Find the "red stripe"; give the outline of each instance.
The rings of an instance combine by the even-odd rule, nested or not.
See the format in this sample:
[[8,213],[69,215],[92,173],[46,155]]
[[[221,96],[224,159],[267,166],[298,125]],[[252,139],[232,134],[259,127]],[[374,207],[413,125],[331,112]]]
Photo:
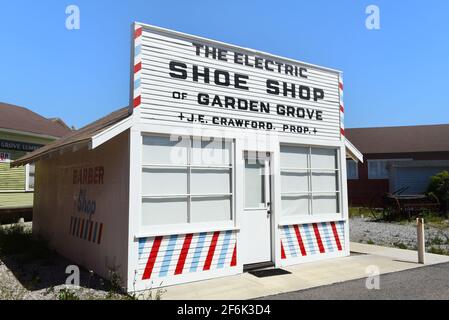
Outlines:
[[340,110],[343,114],[344,112],[344,108],[341,104],[340,106]]
[[339,86],[339,87],[343,92],[343,85],[340,81]]
[[325,250],[322,242],[321,235],[320,236],[318,225],[315,223],[311,224],[313,225],[315,235],[318,245],[320,253],[325,253]]
[[232,266],[236,266],[237,262],[236,257],[236,244],[235,244],[232,257],[230,265],[232,268]]
[[136,29],[134,33],[134,37],[135,39],[141,36],[142,34],[142,27],[138,27],[140,28]]
[[134,67],[134,73],[136,73],[142,69],[142,63],[141,62],[137,63]]
[[340,130],[342,136],[346,135],[345,134],[345,131],[342,127]]
[[88,241],[91,241],[92,232],[93,222],[94,221],[90,221],[90,227],[89,232]]
[[302,238],[298,225],[294,225],[294,228],[297,240],[300,247],[300,249],[302,256],[306,256],[307,255]]
[[82,238],[83,234],[84,224],[85,220],[83,218],[82,221],[80,232],[79,237]]
[[134,99],[133,106],[134,108],[138,107],[141,103],[141,97],[140,95],[135,98]]
[[334,222],[331,222],[331,224],[333,232],[337,246],[338,250],[341,251],[342,249],[342,248],[339,237],[336,227]]
[[100,244],[101,240],[103,225],[103,223],[100,223],[99,233],[98,238],[98,244]]
[[142,278],[142,280],[149,279],[151,276],[152,271],[155,263],[160,246],[163,237],[161,236],[157,236],[154,241],[151,250],[149,257],[147,261],[145,269]]
[[281,239],[281,259],[286,259],[286,256],[282,241]]
[[207,256],[203,270],[209,270],[211,265],[215,250],[217,242],[220,232],[218,231],[216,232],[214,232],[212,239]]
[[188,253],[192,238],[193,234],[187,234],[185,237],[185,239],[182,248],[177,265],[175,272],[175,276],[177,274],[182,274],[186,258]]

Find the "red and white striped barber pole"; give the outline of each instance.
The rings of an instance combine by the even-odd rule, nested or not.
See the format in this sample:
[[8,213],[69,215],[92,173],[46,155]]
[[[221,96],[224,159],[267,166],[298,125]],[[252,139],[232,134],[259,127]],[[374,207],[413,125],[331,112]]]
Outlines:
[[189,234],[151,237],[139,239],[139,268],[138,273],[142,280],[169,277],[184,274],[194,273],[215,270],[223,270],[229,268],[236,267],[237,263],[236,231],[224,231],[193,233]]
[[343,83],[343,79],[341,75],[339,77],[339,92],[340,110],[340,131],[342,139],[345,135],[344,118],[344,107],[343,90],[344,88]]
[[134,75],[133,90],[134,88],[133,97],[133,108],[138,107],[141,103],[141,87],[142,53],[141,54],[142,46],[142,27],[135,24],[134,37],[134,65],[133,72],[134,70]]

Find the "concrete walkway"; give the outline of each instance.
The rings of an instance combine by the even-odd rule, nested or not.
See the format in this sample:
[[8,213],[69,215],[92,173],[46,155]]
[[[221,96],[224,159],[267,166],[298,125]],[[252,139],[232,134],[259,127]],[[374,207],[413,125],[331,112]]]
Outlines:
[[[351,243],[351,256],[287,267],[282,268],[291,272],[291,274],[262,278],[258,278],[248,273],[227,277],[174,286],[166,288],[167,292],[161,297],[165,299],[184,300],[201,299],[250,299],[311,288],[367,277],[367,267],[373,265],[378,267],[381,274],[401,271],[425,266],[417,263],[417,252],[415,251],[355,243]],[[449,256],[444,256],[432,254],[426,254],[426,266],[441,263],[449,262]]]

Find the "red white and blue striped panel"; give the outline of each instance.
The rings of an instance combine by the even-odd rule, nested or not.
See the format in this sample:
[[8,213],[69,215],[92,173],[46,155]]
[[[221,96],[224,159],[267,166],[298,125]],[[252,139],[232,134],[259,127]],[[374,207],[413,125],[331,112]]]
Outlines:
[[344,89],[343,83],[343,79],[341,75],[339,77],[339,92],[340,110],[340,132],[342,137],[346,136],[345,135],[344,118],[344,110],[345,112],[344,104],[343,88]]
[[134,61],[133,76],[134,74],[133,81],[133,108],[140,106],[141,102],[141,89],[142,55],[142,27],[135,24],[134,33]]
[[139,262],[138,275],[144,280],[212,270],[218,270],[236,266],[237,262],[236,257],[236,233],[233,231],[219,231],[215,232],[193,233],[188,234],[164,236],[159,236],[139,239]]
[[69,229],[69,234],[80,239],[99,244],[101,243],[103,232],[103,223],[90,220],[90,219],[72,216],[71,219]]
[[338,222],[328,222],[307,224],[283,226],[281,229],[281,259],[298,258],[307,256],[323,254],[341,251],[344,251],[344,224],[343,220]]

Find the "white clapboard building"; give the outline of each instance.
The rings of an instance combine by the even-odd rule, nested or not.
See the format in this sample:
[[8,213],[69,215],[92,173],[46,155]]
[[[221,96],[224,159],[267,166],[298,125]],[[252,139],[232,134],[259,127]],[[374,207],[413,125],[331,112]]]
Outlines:
[[361,160],[361,155],[344,137],[343,117],[344,113],[342,77],[338,71],[258,51],[135,22],[133,26],[131,97],[130,106],[117,111],[83,128],[16,161],[15,166],[36,162],[33,232],[46,238],[57,251],[80,265],[108,278],[111,271],[118,273],[128,291],[140,290],[241,273],[247,269],[273,266],[278,267],[349,255],[348,214],[345,157]]

